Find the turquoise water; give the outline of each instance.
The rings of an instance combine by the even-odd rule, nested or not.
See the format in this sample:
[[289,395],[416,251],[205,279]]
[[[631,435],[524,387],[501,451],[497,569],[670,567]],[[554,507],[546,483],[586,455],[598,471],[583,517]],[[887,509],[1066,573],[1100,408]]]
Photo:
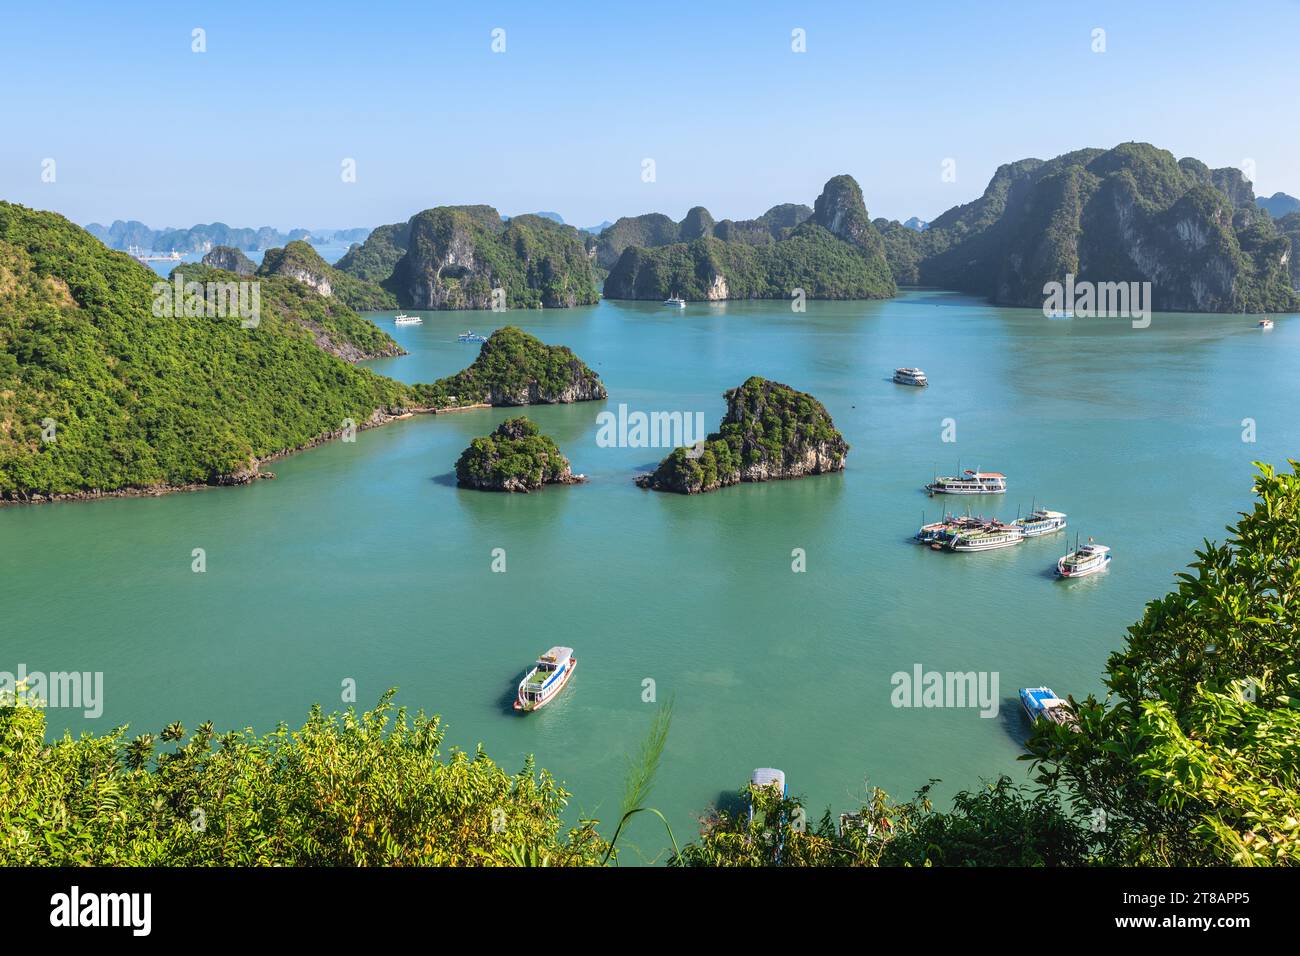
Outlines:
[[[1048,320],[1036,311],[999,309],[953,293],[910,292],[885,303],[811,303],[801,316],[782,303],[691,304],[683,313],[656,305],[604,302],[592,308],[509,313],[505,320],[577,351],[607,382],[610,401],[527,410],[591,482],[522,497],[458,490],[451,475],[459,451],[512,413],[505,408],[409,419],[272,464],[278,480],[190,494],[0,509],[0,669],[104,671],[105,714],[94,721],[63,709],[50,712],[53,727],[156,731],[172,720],[269,727],[301,721],[312,702],[338,708],[342,680],[355,679],[361,705],[398,685],[400,702],[444,715],[451,743],[485,750],[511,770],[530,752],[573,791],[572,815],[616,816],[625,764],[651,722],[642,682],[676,701],[674,725],[653,800],[687,838],[699,815],[758,766],[779,766],[814,813],[849,808],[870,783],[904,797],[935,776],[942,796],[1003,771],[1023,776],[1016,688],[1044,683],[1076,696],[1099,691],[1103,662],[1148,600],[1166,592],[1197,546],[1250,504],[1251,459],[1279,462],[1300,450],[1295,374],[1300,326],[1285,316],[1266,334],[1249,317],[1160,315],[1143,331],[1122,320]],[[603,409],[703,411],[711,429],[725,410],[721,392],[758,373],[818,396],[852,446],[846,473],[684,497],[644,492],[632,484],[664,451],[596,446],[597,414]],[[1108,573],[1068,583],[1052,580],[1049,568],[1068,548],[1065,534],[986,554],[936,554],[907,542],[924,513],[933,520],[944,502],[1010,518],[1033,502],[1069,513],[1071,528],[1114,548]],[[426,313],[424,326],[394,328],[389,316],[376,317],[412,354],[369,364],[402,380],[423,381],[464,368],[476,348],[454,342],[459,330],[492,331],[493,313]],[[927,670],[997,672],[1002,712],[992,720],[971,709],[894,709],[890,676],[920,663]],[[508,710],[514,684],[532,657],[554,643],[575,646],[580,667],[562,696],[526,719]],[[919,486],[959,463],[1009,475],[1004,498],[928,500]],[[662,852],[662,828],[645,820],[632,828],[627,860]],[[934,383],[922,391],[888,381],[895,365],[921,365]],[[207,573],[191,572],[192,548],[206,549]],[[493,548],[505,548],[507,573],[491,572]],[[807,572],[791,573],[793,548],[806,550]],[[940,441],[944,418],[955,419],[957,442]],[[1256,420],[1257,442],[1241,441],[1246,417]]]

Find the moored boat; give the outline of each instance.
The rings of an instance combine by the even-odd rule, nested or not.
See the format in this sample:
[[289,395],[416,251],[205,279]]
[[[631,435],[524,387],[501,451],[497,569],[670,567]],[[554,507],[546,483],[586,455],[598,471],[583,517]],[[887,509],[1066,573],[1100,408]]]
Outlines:
[[1053,533],[1067,528],[1067,514],[1043,509],[1036,509],[1027,516],[1022,518],[1018,518],[1012,523],[1022,529],[1026,537],[1034,537]]
[[416,316],[411,316],[404,313],[400,313],[394,318],[395,324],[400,325],[422,324],[422,317]]
[[679,308],[685,308],[686,304],[685,299],[673,293],[668,299],[664,300],[664,305],[675,306]]
[[923,387],[928,385],[928,379],[925,373],[919,368],[904,367],[895,369],[893,377],[894,382],[900,384]]
[[1077,718],[1070,710],[1066,701],[1059,698],[1051,688],[1044,687],[1020,688],[1019,695],[1023,710],[1031,725],[1040,719],[1064,726],[1077,727]]
[[941,533],[938,538],[948,550],[964,552],[995,550],[1020,544],[1025,540],[1025,533],[1019,526],[1005,524],[995,520],[977,528],[955,529],[950,532]]
[[935,477],[932,482],[923,487],[930,495],[941,494],[1001,494],[1006,491],[1007,483],[1005,475],[999,473],[968,470],[958,476]]
[[1080,547],[1076,538],[1076,549],[1058,559],[1056,573],[1060,578],[1075,578],[1090,575],[1105,570],[1111,560],[1110,547],[1095,544],[1090,537],[1087,544]]
[[529,712],[539,709],[548,703],[563,689],[576,667],[576,660],[572,648],[556,646],[551,648],[540,657],[519,683],[513,706],[515,710]]

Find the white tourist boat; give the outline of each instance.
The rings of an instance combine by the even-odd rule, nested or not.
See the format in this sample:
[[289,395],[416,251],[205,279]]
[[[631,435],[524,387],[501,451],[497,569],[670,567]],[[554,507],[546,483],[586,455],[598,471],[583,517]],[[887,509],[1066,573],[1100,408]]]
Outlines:
[[394,319],[396,325],[407,325],[422,324],[422,317],[416,316],[411,316],[404,313],[399,313]]
[[923,387],[928,385],[928,379],[924,372],[919,368],[907,367],[902,367],[895,370],[893,377],[894,382],[900,384]]
[[935,477],[932,482],[923,487],[930,495],[941,494],[1003,494],[1006,490],[1007,483],[1005,475],[999,473],[967,470],[959,476]]
[[488,341],[487,337],[469,330],[467,330],[458,335],[457,341],[463,343],[476,343],[480,344]]
[[939,535],[938,540],[949,550],[963,552],[972,552],[994,550],[1013,546],[1022,543],[1026,536],[1024,530],[1017,526],[993,521],[981,527],[970,529],[961,529]]
[[1274,328],[1274,321],[1271,319],[1266,317],[1259,320],[1257,324],[1257,327],[1263,330],[1270,330]]
[[576,667],[576,661],[572,648],[556,646],[551,648],[540,657],[519,683],[513,707],[517,711],[530,712],[539,709],[554,699],[567,683]]
[[1077,541],[1075,550],[1058,559],[1056,574],[1062,578],[1075,578],[1090,575],[1105,570],[1111,560],[1110,547],[1095,544],[1090,537],[1088,543],[1080,547]]
[[668,299],[664,300],[664,305],[675,306],[679,308],[685,308],[686,304],[686,300],[674,293]]
[[1023,529],[1025,537],[1034,537],[1059,532],[1067,527],[1067,514],[1043,509],[1036,509],[1027,516],[1022,518],[1017,518],[1013,523]]

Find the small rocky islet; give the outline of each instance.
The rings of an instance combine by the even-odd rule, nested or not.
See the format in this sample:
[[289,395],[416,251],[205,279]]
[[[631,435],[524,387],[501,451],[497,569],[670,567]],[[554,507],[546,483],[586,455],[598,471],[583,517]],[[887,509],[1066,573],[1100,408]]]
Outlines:
[[488,435],[473,439],[456,462],[457,483],[460,487],[486,491],[526,493],[537,490],[548,484],[571,484],[584,482],[586,477],[573,474],[569,461],[560,451],[553,439],[541,433],[539,427],[527,418],[521,416],[506,420]]
[[740,483],[792,479],[844,470],[849,447],[824,407],[814,396],[755,375],[738,387],[724,393],[728,408],[718,431],[692,448],[678,448],[662,460],[654,472],[636,478],[638,486],[648,489],[693,495]]

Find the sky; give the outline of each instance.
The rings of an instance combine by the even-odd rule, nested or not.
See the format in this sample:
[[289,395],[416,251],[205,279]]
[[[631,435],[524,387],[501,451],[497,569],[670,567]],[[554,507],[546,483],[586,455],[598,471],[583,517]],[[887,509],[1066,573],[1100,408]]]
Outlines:
[[[1137,139],[1217,166],[1246,166],[1262,196],[1281,190],[1300,197],[1300,125],[1295,95],[1300,67],[1288,49],[1300,34],[1300,1],[1264,0],[1247,5],[1199,2],[762,2],[546,3],[346,2],[130,2],[4,2],[0,12],[0,198],[59,212],[79,223],[136,218],[155,228],[218,221],[237,226],[340,228],[395,222],[438,204],[488,203],[507,215],[552,210],[579,227],[654,210],[678,219],[695,204],[719,218],[752,218],[780,201],[812,203],[827,178],[849,172],[861,184],[871,216],[927,218],[978,196],[1000,163]],[[794,30],[803,30],[806,52],[794,52]],[[206,50],[194,52],[199,28]]]

